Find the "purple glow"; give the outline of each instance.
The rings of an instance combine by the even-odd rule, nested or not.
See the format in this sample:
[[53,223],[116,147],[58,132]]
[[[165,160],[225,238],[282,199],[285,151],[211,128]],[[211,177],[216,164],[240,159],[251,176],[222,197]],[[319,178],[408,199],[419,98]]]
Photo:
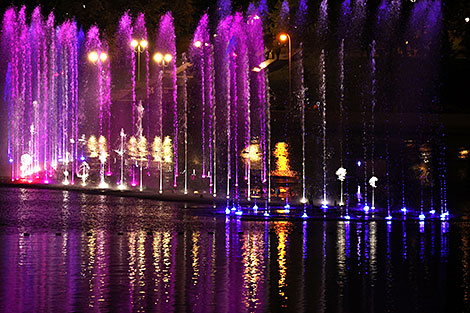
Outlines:
[[[171,87],[164,94],[162,89],[162,98],[160,116],[160,123],[162,123],[159,128],[163,131],[160,135],[161,139],[164,136],[170,136],[173,144],[173,160],[174,166],[173,185],[177,184],[177,178],[179,174],[178,159],[178,106],[177,102],[176,65],[177,57],[176,59],[175,33],[172,14],[169,11],[160,18],[160,20],[156,43],[156,50],[163,55],[168,54],[172,55],[172,60],[167,64],[165,64],[165,68],[158,65],[162,76],[161,81],[162,85],[158,88],[163,88],[164,84]],[[167,121],[170,123],[162,124]]]

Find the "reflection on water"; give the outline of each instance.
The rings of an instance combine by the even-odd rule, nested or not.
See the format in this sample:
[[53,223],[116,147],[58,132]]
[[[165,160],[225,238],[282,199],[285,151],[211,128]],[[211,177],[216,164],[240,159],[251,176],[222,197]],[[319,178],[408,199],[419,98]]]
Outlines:
[[155,311],[160,312],[281,312],[470,312],[470,223],[463,222],[307,221],[251,221],[214,215],[204,208],[185,208],[166,203],[61,192],[0,189],[1,218],[0,237],[2,244],[0,251],[0,312],[86,312],[90,311],[133,312]]

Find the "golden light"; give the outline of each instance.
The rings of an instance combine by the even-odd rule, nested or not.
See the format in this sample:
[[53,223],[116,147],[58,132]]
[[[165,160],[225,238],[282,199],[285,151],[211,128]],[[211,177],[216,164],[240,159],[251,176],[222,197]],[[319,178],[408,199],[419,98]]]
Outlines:
[[108,56],[106,53],[102,52],[100,55],[100,57],[99,57],[102,62],[105,62],[107,60]]
[[170,63],[172,59],[172,55],[171,54],[167,54],[164,56],[164,60],[169,63],[169,61]]
[[132,46],[130,47],[136,48],[138,45],[138,41],[136,40],[132,40],[130,44]]
[[97,52],[93,51],[89,53],[88,56],[89,61],[93,62],[94,64],[98,59],[99,57]]
[[163,55],[160,53],[156,53],[153,58],[155,62],[160,63],[161,63],[163,59]]
[[194,45],[197,49],[198,48],[202,46],[202,42],[198,40],[198,41],[195,42]]
[[461,159],[465,159],[469,158],[469,150],[465,149],[463,149],[459,151],[459,158]]
[[140,46],[145,49],[148,45],[148,41],[144,40],[143,39],[140,43]]
[[89,151],[89,156],[92,158],[98,157],[98,143],[96,138],[93,134],[89,139],[87,143],[88,153]]
[[283,33],[279,35],[279,40],[282,42],[284,42],[288,40],[288,35],[284,33]]
[[275,150],[273,153],[277,159],[276,164],[276,169],[272,174],[273,176],[294,177],[295,173],[290,169],[290,164],[289,156],[288,147],[287,143],[283,142],[278,142],[275,146]]
[[255,67],[251,70],[255,72],[260,72],[261,70],[261,68],[257,67]]

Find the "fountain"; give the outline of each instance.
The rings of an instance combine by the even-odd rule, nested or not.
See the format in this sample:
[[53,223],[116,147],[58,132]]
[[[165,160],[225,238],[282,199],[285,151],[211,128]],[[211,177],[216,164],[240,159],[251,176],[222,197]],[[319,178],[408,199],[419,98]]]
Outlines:
[[[363,34],[368,20],[366,1],[343,1],[336,38],[327,45],[332,26],[328,0],[322,0],[318,5],[317,46],[306,45],[307,1],[300,1],[294,16],[286,0],[276,7],[276,24],[273,32],[291,32],[294,73],[290,76],[288,97],[270,87],[268,72],[272,72],[275,81],[286,58],[265,40],[267,6],[265,1],[249,5],[247,13],[233,12],[230,1],[221,0],[213,30],[207,13],[201,17],[186,53],[177,54],[174,21],[170,11],[161,16],[154,43],[150,40],[144,14],[133,16],[128,12],[122,15],[111,48],[95,24],[83,33],[74,21],[67,20],[58,26],[52,13],[45,17],[37,7],[28,17],[26,7],[6,9],[2,25],[2,67],[1,86],[4,91],[3,103],[8,113],[5,135],[6,147],[12,182],[74,184],[77,177],[86,189],[93,186],[126,189],[128,185],[150,192],[210,195],[211,199],[222,196],[228,201],[227,210],[245,216],[245,203],[255,215],[264,203],[263,214],[267,217],[275,213],[268,208],[276,203],[284,213],[295,214],[297,207],[304,218],[310,216],[309,194],[320,194],[324,217],[338,200],[345,219],[353,218],[361,210],[389,220],[397,213],[422,220],[428,217],[448,218],[445,132],[439,120],[426,120],[423,115],[428,112],[427,98],[415,91],[409,101],[418,107],[419,134],[409,134],[403,115],[408,104],[385,87],[389,85],[402,92],[410,90],[399,79],[407,75],[405,59],[424,49],[421,63],[428,66],[436,56],[425,49],[439,42],[440,23],[435,18],[441,14],[440,1],[423,0],[404,8],[399,0],[382,1],[370,17],[377,24],[366,39]],[[284,95],[296,115],[298,126],[296,132],[284,129],[276,121],[285,113],[275,109]],[[413,177],[413,159],[406,156],[412,153],[426,166],[426,173],[417,180]],[[355,207],[348,187],[357,183],[360,207]],[[399,20],[408,18],[405,34],[397,34]],[[284,180],[285,195],[274,194]],[[414,202],[413,191],[419,189],[419,204]],[[319,153],[309,153],[316,140]],[[317,67],[306,62],[314,54]],[[436,135],[425,131],[437,125]],[[271,160],[277,157],[277,167],[272,169]],[[385,114],[386,123],[382,124],[380,118]],[[362,82],[358,86],[353,84],[356,79]],[[322,176],[314,183],[316,173]],[[393,74],[382,74],[391,69]]]

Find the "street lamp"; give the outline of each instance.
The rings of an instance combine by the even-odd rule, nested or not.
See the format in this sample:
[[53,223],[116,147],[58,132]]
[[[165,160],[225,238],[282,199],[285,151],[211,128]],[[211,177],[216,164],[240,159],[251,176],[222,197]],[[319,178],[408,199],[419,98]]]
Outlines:
[[[162,53],[158,52],[153,56],[153,60],[160,66],[159,75],[159,80],[161,85],[159,89],[160,97],[159,96],[160,101],[162,101],[163,78],[163,69],[167,66],[169,65],[172,60],[172,55],[167,53],[168,54],[163,55]],[[160,136],[163,142],[163,107],[162,103],[160,103]],[[163,193],[163,165],[161,160],[160,162],[160,179],[159,194]]]
[[130,44],[130,45],[134,50],[135,53],[137,53],[137,72],[138,72],[137,76],[137,80],[140,81],[140,62],[141,54],[144,52],[148,45],[148,41],[144,39],[143,39],[139,41],[135,39],[133,39]]
[[88,55],[88,59],[90,62],[95,63],[99,61],[101,62],[105,62],[106,61],[108,57],[107,53],[103,52],[91,51]]
[[291,67],[292,52],[291,49],[291,38],[289,34],[285,33],[281,33],[279,36],[279,41],[283,43],[287,41],[288,43],[288,54],[289,74],[289,104],[292,94],[292,85],[291,72],[292,74]]

